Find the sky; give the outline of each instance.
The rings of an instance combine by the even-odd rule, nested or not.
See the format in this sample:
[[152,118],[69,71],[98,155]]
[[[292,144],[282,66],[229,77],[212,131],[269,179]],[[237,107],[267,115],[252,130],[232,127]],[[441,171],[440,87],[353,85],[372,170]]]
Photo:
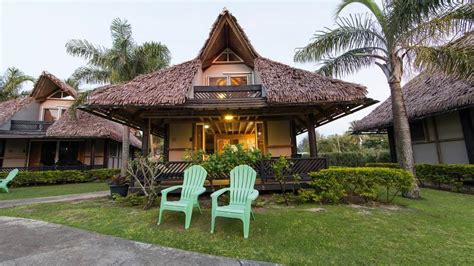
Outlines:
[[[253,46],[263,56],[296,67],[312,71],[318,68],[318,63],[299,64],[293,61],[295,49],[306,45],[315,33],[327,27],[333,27],[335,23],[334,11],[340,0],[288,1],[201,1],[197,0],[191,1],[112,1],[108,0],[84,1],[51,0],[47,1],[0,0],[0,73],[4,73],[8,67],[17,67],[27,74],[38,77],[44,69],[62,79],[69,77],[75,69],[85,64],[85,60],[66,54],[65,43],[71,39],[86,39],[95,44],[111,47],[111,40],[109,27],[113,19],[118,17],[127,19],[132,26],[134,39],[138,43],[149,41],[163,42],[172,52],[172,65],[195,58],[208,36],[211,25],[223,8],[227,8],[236,18],[247,34]],[[384,74],[375,66],[349,76],[340,77],[344,80],[361,84],[368,88],[368,97],[384,102],[389,95],[389,89]],[[361,119],[375,108],[378,104],[322,126],[316,130],[324,135],[340,134],[348,130],[350,121]],[[352,13],[367,13],[366,9],[360,4],[355,4],[343,11],[342,16]],[[32,84],[26,84],[23,89],[31,89]]]

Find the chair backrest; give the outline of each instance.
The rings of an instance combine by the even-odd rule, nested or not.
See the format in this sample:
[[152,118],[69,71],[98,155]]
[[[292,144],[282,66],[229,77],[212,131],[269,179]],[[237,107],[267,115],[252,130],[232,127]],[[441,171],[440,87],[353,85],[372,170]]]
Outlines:
[[5,178],[3,182],[7,183],[7,184],[13,180],[15,178],[19,171],[18,169],[13,169],[13,170],[9,172],[8,176]]
[[256,178],[256,171],[248,165],[239,165],[234,168],[230,173],[230,203],[241,204],[245,204],[249,195],[254,189]]
[[181,193],[181,199],[190,199],[193,193],[197,192],[199,189],[203,187],[206,179],[207,173],[207,172],[202,166],[198,165],[195,165],[188,168],[184,171],[184,176],[183,187]]

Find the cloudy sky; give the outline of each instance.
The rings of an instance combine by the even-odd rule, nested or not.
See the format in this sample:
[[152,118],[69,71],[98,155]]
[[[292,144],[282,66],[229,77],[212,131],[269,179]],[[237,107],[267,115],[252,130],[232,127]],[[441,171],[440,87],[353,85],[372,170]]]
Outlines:
[[[261,55],[280,62],[308,70],[318,69],[317,63],[299,64],[292,62],[295,48],[305,46],[315,32],[334,25],[335,20],[334,11],[340,0],[288,1],[146,1],[91,1],[42,1],[0,0],[0,70],[2,74],[10,66],[19,68],[29,75],[38,76],[44,69],[61,78],[68,78],[78,66],[84,65],[84,60],[66,54],[65,43],[71,39],[86,39],[96,44],[110,46],[111,40],[109,28],[111,21],[117,17],[128,19],[133,28],[133,35],[136,42],[157,41],[166,44],[172,53],[172,64],[177,64],[195,57],[206,39],[211,25],[224,7],[232,12],[246,32],[255,48]],[[341,79],[366,85],[369,91],[369,97],[382,101],[388,97],[389,91],[385,78],[380,70],[374,67]],[[375,108],[371,107],[318,128],[318,131],[325,135],[341,133],[347,130],[350,122],[361,118]],[[342,15],[353,12],[366,13],[363,6],[357,4],[345,11]],[[30,89],[31,83],[23,88]]]

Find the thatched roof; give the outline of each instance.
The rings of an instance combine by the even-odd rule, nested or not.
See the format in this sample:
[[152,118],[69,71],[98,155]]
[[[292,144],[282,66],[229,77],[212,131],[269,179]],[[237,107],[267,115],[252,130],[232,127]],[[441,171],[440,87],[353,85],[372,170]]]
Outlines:
[[[456,79],[441,73],[432,74],[428,73],[422,73],[406,84],[402,89],[404,96],[407,112],[410,120],[419,119],[425,117],[468,107],[474,105],[474,88],[472,82],[465,80]],[[357,122],[354,128],[355,132],[369,131],[384,128],[392,124],[392,118],[391,99],[390,97],[368,115],[361,120]]]
[[15,113],[21,110],[27,106],[29,104],[34,101],[34,98],[30,97],[22,97],[14,99],[3,102],[0,102],[0,124],[2,124],[12,118]]
[[291,67],[287,65],[264,58],[260,57],[255,60],[255,69],[258,73],[266,90],[266,95],[268,103],[274,103],[278,104],[287,103],[309,103],[339,101],[352,101],[364,98],[367,93],[366,87],[359,85],[328,77],[312,72]]
[[30,96],[38,100],[41,100],[47,97],[55,91],[59,89],[69,94],[74,98],[78,96],[78,92],[73,88],[61,80],[50,73],[43,71],[42,73],[36,82]]
[[129,82],[123,84],[107,85],[94,90],[87,98],[87,104],[98,105],[171,105],[184,103],[186,94],[191,87],[195,75],[201,66],[200,61],[196,59],[190,61],[148,74],[141,75]]
[[[119,124],[79,110],[77,109],[76,118],[72,117],[69,111],[61,117],[61,118],[48,128],[46,135],[48,137],[73,138],[109,138],[122,143],[122,138],[123,126]],[[141,147],[141,141],[131,133],[130,135],[130,144],[136,147]]]
[[192,88],[193,81],[199,70],[208,67],[214,58],[221,53],[224,48],[229,47],[240,56],[247,65],[254,68],[256,73],[261,79],[266,92],[267,104],[308,104],[326,102],[343,102],[368,99],[365,98],[367,91],[365,87],[357,84],[346,82],[288,66],[262,57],[256,52],[242,28],[228,10],[224,10],[213,25],[209,36],[196,59],[149,74],[139,76],[131,81],[122,84],[110,85],[98,88],[91,92],[86,102],[89,107],[100,106],[146,106],[153,107],[186,104],[186,97]]

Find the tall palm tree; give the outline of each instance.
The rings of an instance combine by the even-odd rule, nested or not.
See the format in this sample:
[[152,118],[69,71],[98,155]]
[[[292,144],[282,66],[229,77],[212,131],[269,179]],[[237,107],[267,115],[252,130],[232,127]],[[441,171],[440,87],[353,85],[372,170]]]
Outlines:
[[[156,42],[147,42],[141,45],[137,45],[132,38],[132,29],[130,24],[125,20],[117,18],[112,21],[110,28],[112,39],[112,48],[107,48],[92,44],[86,40],[70,40],[66,45],[66,49],[68,53],[74,56],[82,57],[88,61],[87,65],[76,69],[72,76],[72,80],[81,83],[119,83],[128,81],[141,74],[152,72],[168,66],[171,58],[170,53],[166,45]],[[129,150],[129,126],[124,126],[122,157],[122,175],[126,175],[127,161]],[[81,101],[86,97],[83,95],[78,101]]]
[[0,101],[4,101],[12,99],[20,96],[20,91],[23,83],[29,81],[34,82],[35,80],[32,76],[26,75],[19,69],[14,67],[8,68],[3,76],[0,76]]
[[[306,46],[297,50],[294,59],[299,62],[316,61],[322,60],[322,67],[318,70],[321,74],[339,76],[356,72],[361,69],[375,64],[384,72],[390,88],[392,104],[393,121],[396,144],[397,157],[401,167],[415,174],[409,124],[401,88],[401,83],[405,68],[409,69],[412,65],[419,68],[427,67],[463,77],[469,77],[465,68],[472,70],[472,58],[465,55],[468,50],[472,56],[472,47],[464,47],[460,50],[447,45],[439,50],[439,45],[445,44],[448,38],[459,38],[460,34],[472,31],[473,7],[469,0],[383,0],[381,7],[373,0],[343,0],[336,10],[337,20],[335,29],[326,29],[315,34],[310,43]],[[363,4],[368,10],[368,14],[352,14],[347,17],[339,16],[340,12],[353,3]],[[419,190],[417,185],[408,196],[419,197]]]

